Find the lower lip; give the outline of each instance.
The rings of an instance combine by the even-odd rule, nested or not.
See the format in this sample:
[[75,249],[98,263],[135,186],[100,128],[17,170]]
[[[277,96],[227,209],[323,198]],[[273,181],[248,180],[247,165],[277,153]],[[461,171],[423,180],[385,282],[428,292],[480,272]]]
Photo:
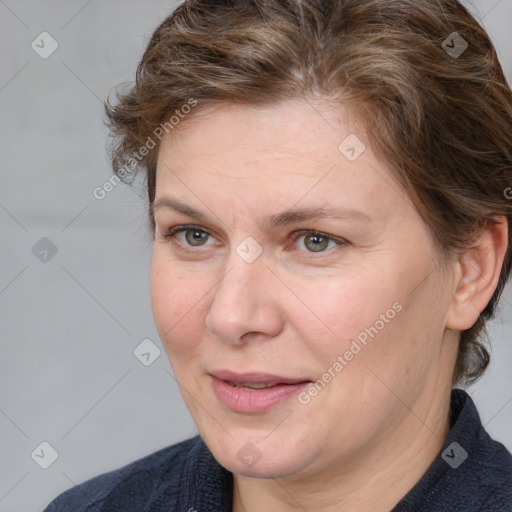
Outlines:
[[308,382],[293,384],[281,384],[268,388],[251,390],[235,387],[223,380],[212,377],[213,388],[215,394],[222,404],[234,412],[245,413],[258,413],[267,411],[272,407],[299,394],[299,392],[312,383]]

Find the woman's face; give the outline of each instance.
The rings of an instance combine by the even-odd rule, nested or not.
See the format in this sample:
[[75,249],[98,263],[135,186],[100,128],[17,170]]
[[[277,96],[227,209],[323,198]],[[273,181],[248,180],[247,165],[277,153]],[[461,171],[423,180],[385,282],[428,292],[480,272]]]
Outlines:
[[324,103],[298,100],[267,107],[222,106],[187,121],[164,139],[158,157],[155,208],[156,230],[151,275],[151,293],[155,322],[185,401],[206,444],[224,467],[237,474],[260,477],[316,474],[337,464],[346,469],[355,468],[363,457],[399,445],[437,421],[436,406],[449,389],[457,344],[445,332],[445,320],[450,303],[453,280],[439,268],[426,226],[384,162],[374,155],[362,124],[344,108],[335,112]]

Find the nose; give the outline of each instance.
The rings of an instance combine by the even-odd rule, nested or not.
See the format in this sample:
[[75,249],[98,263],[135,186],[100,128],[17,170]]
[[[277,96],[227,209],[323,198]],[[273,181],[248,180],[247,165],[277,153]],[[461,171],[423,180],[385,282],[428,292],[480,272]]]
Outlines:
[[224,343],[240,345],[252,340],[263,340],[270,339],[278,335],[283,326],[283,316],[279,298],[283,291],[278,289],[280,282],[267,267],[262,256],[251,263],[247,263],[234,251],[227,264],[227,271],[214,289],[214,295],[205,319],[205,327]]

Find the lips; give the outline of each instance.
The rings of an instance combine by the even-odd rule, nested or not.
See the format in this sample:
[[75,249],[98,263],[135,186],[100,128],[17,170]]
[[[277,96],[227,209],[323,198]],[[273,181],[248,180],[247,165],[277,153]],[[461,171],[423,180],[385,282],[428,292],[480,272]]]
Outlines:
[[216,370],[211,372],[213,390],[220,402],[231,411],[242,413],[259,413],[264,412],[297,394],[312,381],[306,378],[292,378],[264,373],[249,373],[239,374],[226,370]]
[[229,384],[234,387],[245,389],[265,389],[273,387],[280,384],[257,383],[239,383],[228,381],[228,385]]
[[232,384],[239,387],[245,385],[258,385],[263,384],[267,386],[273,386],[279,384],[296,384],[306,382],[311,382],[311,380],[307,378],[292,378],[265,373],[257,373],[255,372],[239,374],[228,370],[215,370],[209,373],[214,377]]

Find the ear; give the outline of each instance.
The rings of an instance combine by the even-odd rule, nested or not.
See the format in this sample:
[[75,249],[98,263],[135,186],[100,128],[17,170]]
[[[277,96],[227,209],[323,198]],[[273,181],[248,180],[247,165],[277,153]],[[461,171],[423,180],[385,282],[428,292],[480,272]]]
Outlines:
[[475,247],[470,249],[461,256],[455,266],[455,276],[453,297],[447,314],[446,327],[450,329],[462,331],[471,328],[477,320],[479,315],[489,302],[496,288],[500,275],[508,244],[508,224],[505,216],[495,217],[496,224],[489,222],[477,239]]

